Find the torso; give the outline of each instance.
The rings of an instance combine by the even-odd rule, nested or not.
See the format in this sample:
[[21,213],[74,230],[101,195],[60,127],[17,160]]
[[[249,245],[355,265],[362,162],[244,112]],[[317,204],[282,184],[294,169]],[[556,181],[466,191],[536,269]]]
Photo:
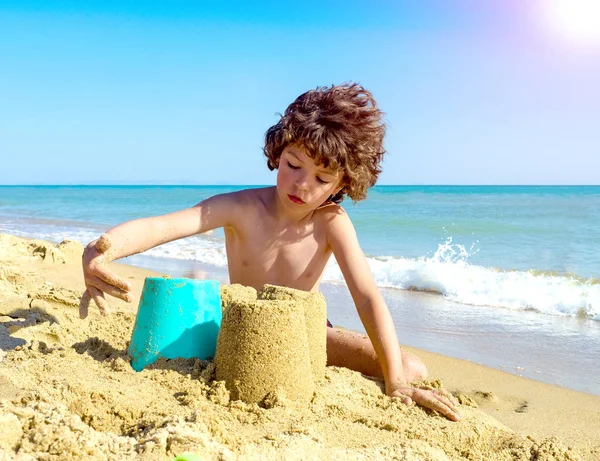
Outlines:
[[273,188],[247,190],[240,193],[240,199],[244,212],[229,226],[224,228],[225,234],[230,283],[237,283],[258,288],[265,284],[280,285],[307,291],[317,291],[326,265],[333,252],[328,245],[324,217],[328,210],[317,209],[308,217],[300,222],[284,221],[274,216],[270,200],[272,196]]

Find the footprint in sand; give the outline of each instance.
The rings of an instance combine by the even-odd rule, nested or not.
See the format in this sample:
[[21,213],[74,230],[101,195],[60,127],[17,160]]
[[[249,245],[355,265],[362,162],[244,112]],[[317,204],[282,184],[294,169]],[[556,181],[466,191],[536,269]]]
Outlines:
[[525,401],[524,401],[519,404],[519,405],[515,410],[515,412],[520,413],[525,413],[529,411],[529,402]]
[[498,397],[493,392],[479,391],[475,391],[475,396],[479,397],[481,399],[486,400],[484,401],[494,402],[498,401]]
[[501,406],[503,406],[501,400],[495,393],[487,391],[474,391],[470,394],[473,401],[477,403],[479,407],[484,408],[493,408],[497,409]]
[[476,401],[472,398],[466,394],[462,393],[458,393],[454,395],[455,397],[461,405],[468,406],[475,408],[478,408],[478,405]]

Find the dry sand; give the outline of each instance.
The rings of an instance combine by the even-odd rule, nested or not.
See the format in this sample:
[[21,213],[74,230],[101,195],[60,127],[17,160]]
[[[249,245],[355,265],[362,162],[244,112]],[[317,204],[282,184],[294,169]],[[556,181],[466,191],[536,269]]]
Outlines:
[[[216,380],[223,381],[230,394],[231,399],[258,404],[269,402],[266,406],[272,407],[275,399],[286,398],[308,402],[312,399],[315,390],[310,351],[307,332],[308,328],[304,306],[300,303],[295,303],[290,300],[268,300],[255,298],[249,301],[242,292],[242,300],[235,297],[224,306],[223,317],[218,337],[214,361],[216,369]],[[222,291],[228,294],[240,285],[222,287]]]
[[[87,320],[79,319],[77,306],[83,287],[80,264],[81,245],[54,245],[0,234],[0,459],[119,459],[168,459],[187,450],[201,454],[204,459],[287,459],[526,460],[600,460],[600,398],[531,381],[471,363],[419,352],[436,380],[428,384],[436,387],[443,383],[461,402],[462,421],[454,423],[417,407],[408,408],[381,393],[381,383],[346,369],[329,367],[309,403],[276,400],[267,408],[231,400],[223,382],[214,381],[214,363],[197,360],[160,361],[138,374],[131,369],[126,354],[138,299],[131,304],[111,299],[114,314],[102,318],[94,308]],[[117,264],[115,270],[130,280],[138,296],[148,271]]]

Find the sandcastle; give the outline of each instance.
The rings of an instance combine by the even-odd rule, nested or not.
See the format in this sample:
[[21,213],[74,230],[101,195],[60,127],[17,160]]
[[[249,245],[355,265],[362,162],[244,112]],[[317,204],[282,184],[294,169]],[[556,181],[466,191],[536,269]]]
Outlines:
[[260,403],[275,396],[293,400],[308,401],[313,395],[315,383],[324,376],[326,363],[326,303],[322,294],[266,285],[259,291],[239,285],[221,287],[223,317],[218,338],[215,360],[217,380],[223,380],[233,399],[239,399],[249,403]]

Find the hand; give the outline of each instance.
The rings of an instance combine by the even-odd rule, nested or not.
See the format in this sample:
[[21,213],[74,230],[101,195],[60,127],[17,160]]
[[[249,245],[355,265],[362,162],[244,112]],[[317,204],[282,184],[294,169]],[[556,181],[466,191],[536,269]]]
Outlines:
[[460,415],[456,407],[458,404],[450,394],[438,389],[431,389],[433,390],[415,388],[405,385],[386,385],[386,392],[388,396],[399,398],[405,405],[410,406],[414,403],[426,408],[437,411],[452,421],[459,421]]
[[112,244],[109,234],[103,234],[100,238],[94,241],[90,242],[84,250],[82,258],[82,263],[86,290],[83,294],[80,303],[79,309],[80,317],[83,319],[87,317],[90,300],[93,299],[103,316],[109,314],[109,306],[104,296],[105,293],[118,298],[122,299],[127,302],[131,302],[132,298],[129,292],[131,288],[130,284],[122,279],[112,272],[107,269],[107,264],[111,262],[110,251]]

